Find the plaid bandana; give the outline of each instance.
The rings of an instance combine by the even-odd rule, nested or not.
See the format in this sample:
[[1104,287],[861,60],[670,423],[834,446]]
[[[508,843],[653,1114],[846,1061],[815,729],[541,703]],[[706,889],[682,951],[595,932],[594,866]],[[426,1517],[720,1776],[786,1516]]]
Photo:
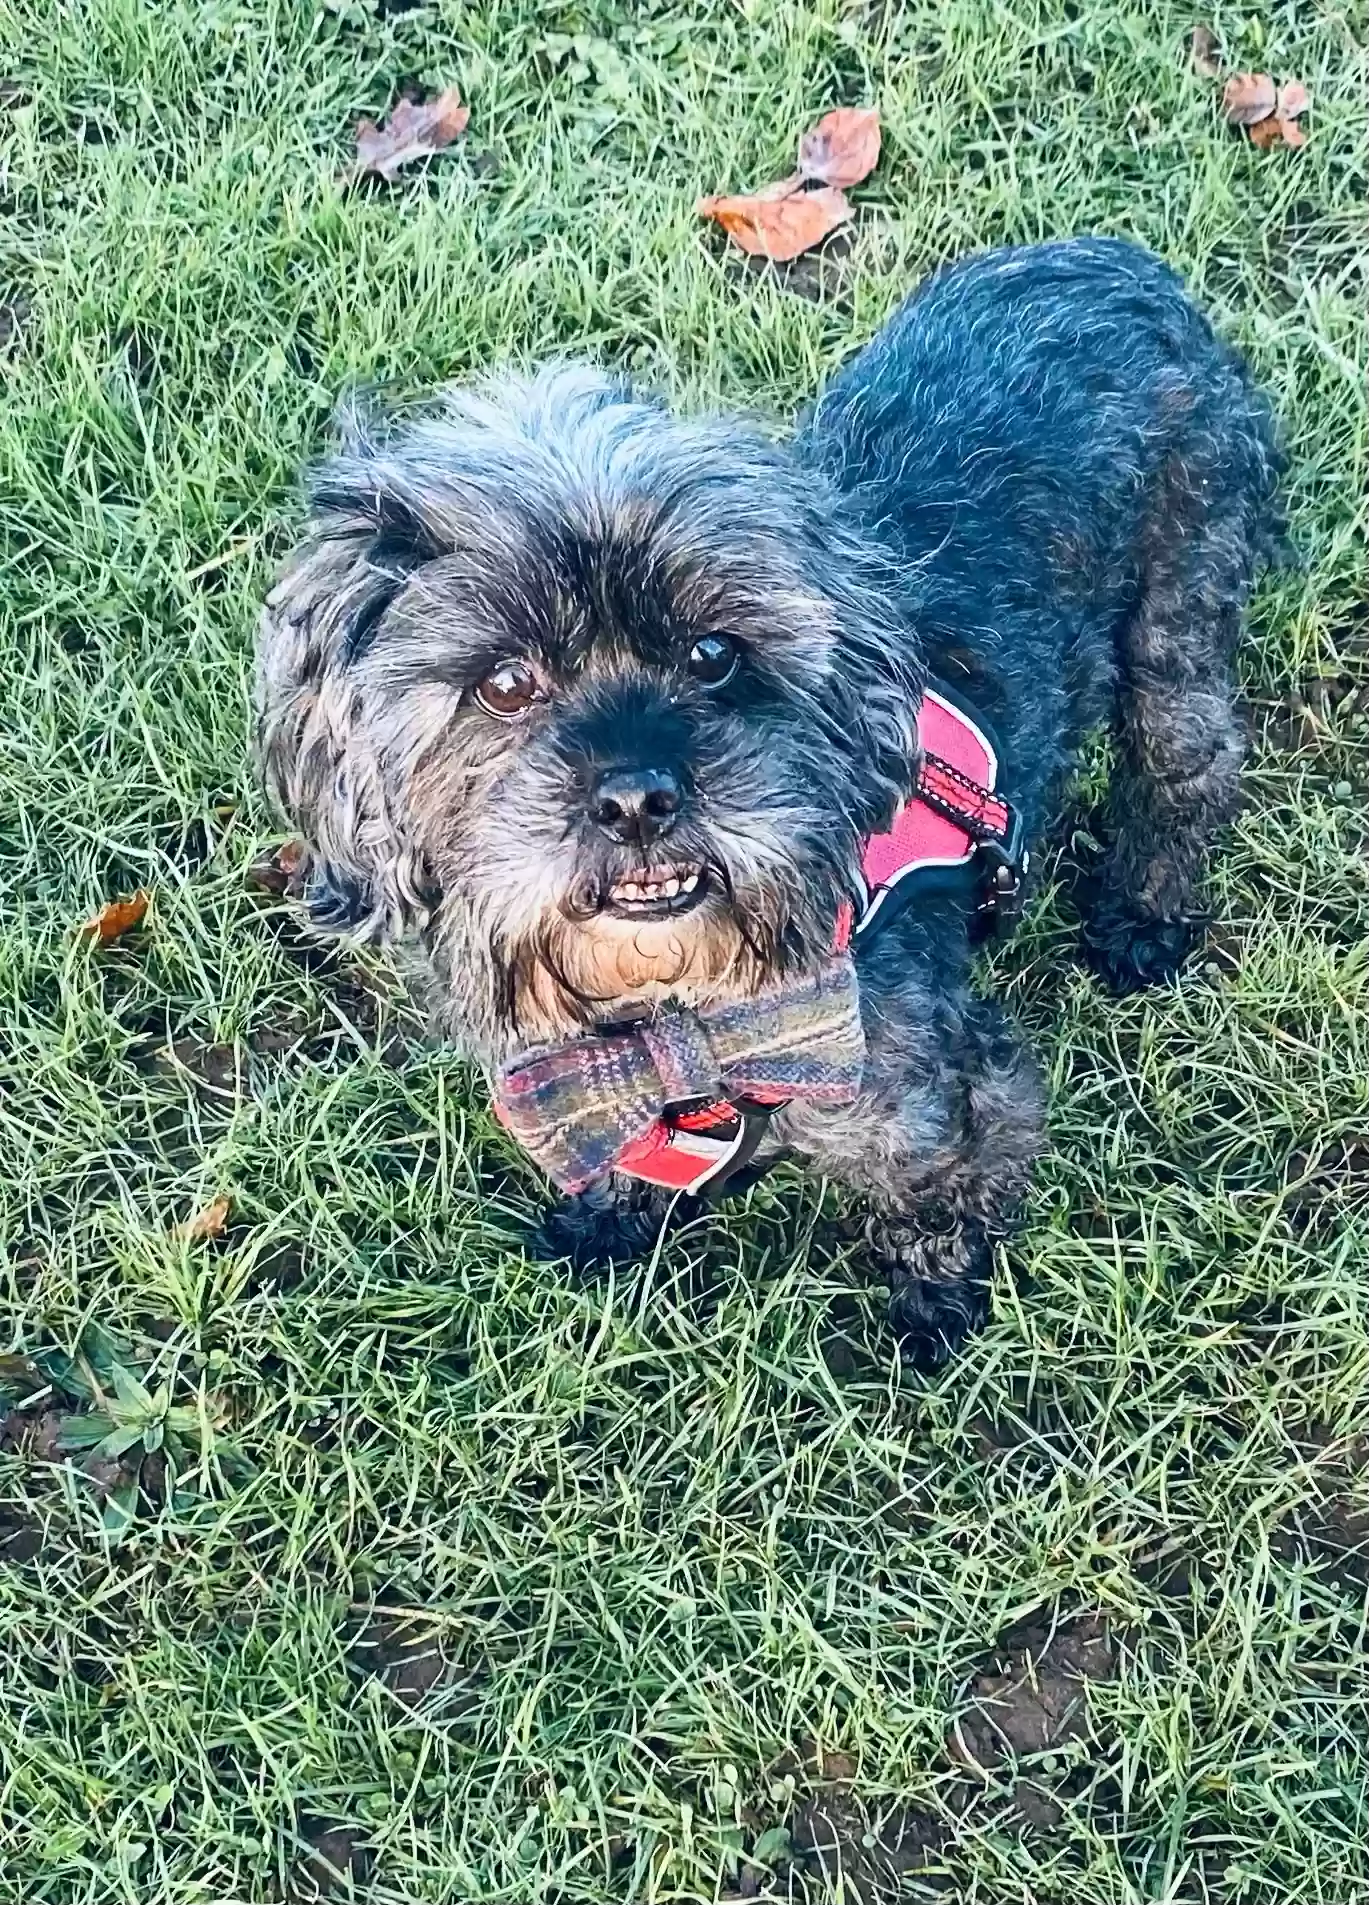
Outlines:
[[671,1007],[626,1030],[596,1033],[524,1053],[504,1066],[496,1087],[495,1108],[499,1117],[562,1190],[573,1194],[609,1172],[623,1147],[647,1133],[669,1107],[690,1100],[750,1097],[769,1104],[797,1098],[819,1103],[848,1104],[858,1093],[865,1054],[854,965],[844,953],[818,972],[746,1000],[691,1011]]

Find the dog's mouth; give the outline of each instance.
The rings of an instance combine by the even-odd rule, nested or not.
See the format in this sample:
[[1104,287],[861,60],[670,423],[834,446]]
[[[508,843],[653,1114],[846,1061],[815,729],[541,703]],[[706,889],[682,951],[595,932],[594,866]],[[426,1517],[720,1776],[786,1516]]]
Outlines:
[[603,910],[619,918],[638,919],[677,917],[688,912],[701,902],[708,889],[708,874],[700,863],[691,862],[667,867],[637,869],[613,881],[605,890]]

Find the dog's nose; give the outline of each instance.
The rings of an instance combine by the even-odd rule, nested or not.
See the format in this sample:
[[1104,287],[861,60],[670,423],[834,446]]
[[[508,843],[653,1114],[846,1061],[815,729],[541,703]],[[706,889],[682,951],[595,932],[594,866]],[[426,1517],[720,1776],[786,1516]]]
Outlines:
[[591,796],[590,813],[595,825],[610,839],[619,844],[646,843],[666,833],[674,823],[682,803],[683,792],[677,777],[667,769],[649,767],[611,770],[600,777]]

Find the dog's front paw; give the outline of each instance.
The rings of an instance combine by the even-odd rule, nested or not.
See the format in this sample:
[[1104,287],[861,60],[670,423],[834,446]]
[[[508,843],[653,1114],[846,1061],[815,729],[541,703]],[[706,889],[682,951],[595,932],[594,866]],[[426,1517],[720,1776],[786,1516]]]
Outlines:
[[1181,915],[1172,919],[1159,918],[1124,901],[1114,900],[1101,904],[1084,927],[1083,943],[1090,966],[1115,994],[1123,995],[1173,979],[1204,935],[1208,921],[1201,915]]
[[931,1371],[946,1361],[987,1322],[993,1263],[992,1245],[983,1230],[976,1224],[958,1224],[946,1229],[927,1229],[910,1220],[875,1218],[866,1233],[875,1266],[890,1284],[889,1320],[905,1362],[922,1371]]
[[669,1199],[641,1185],[611,1180],[593,1186],[553,1207],[532,1238],[532,1252],[540,1261],[569,1260],[575,1272],[584,1274],[637,1261],[651,1250],[669,1213]]

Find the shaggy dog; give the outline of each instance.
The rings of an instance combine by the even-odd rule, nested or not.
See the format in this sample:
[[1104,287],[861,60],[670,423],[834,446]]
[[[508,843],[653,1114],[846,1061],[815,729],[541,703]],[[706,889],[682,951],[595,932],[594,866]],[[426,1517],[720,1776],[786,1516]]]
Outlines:
[[[1279,461],[1268,407],[1167,267],[1127,242],[1081,239],[980,254],[935,274],[835,376],[786,442],[730,417],[677,417],[618,377],[574,363],[449,391],[426,417],[374,432],[356,421],[314,480],[310,524],[265,609],[260,638],[258,754],[270,793],[308,847],[302,897],[318,927],[413,945],[441,1026],[488,1070],[504,1120],[571,1195],[547,1220],[545,1248],[580,1263],[637,1252],[657,1235],[678,1180],[631,1174],[646,1138],[686,1142],[690,1112],[732,1113],[751,1130],[754,1166],[782,1151],[861,1194],[872,1261],[891,1286],[891,1318],[909,1356],[935,1363],[985,1317],[994,1243],[1010,1228],[1043,1134],[1037,1071],[999,1007],[971,989],[971,956],[986,909],[1015,895],[1028,848],[1052,822],[1081,743],[1104,723],[1116,734],[1105,862],[1084,928],[1095,969],[1119,991],[1171,977],[1202,928],[1196,890],[1208,841],[1236,808],[1243,746],[1230,672],[1256,559],[1276,546]],[[969,829],[976,886],[916,879],[874,932],[850,931],[870,903],[867,849],[917,799],[930,683],[968,712],[993,761],[1002,828]],[[982,816],[989,795],[972,774],[948,784]]]

